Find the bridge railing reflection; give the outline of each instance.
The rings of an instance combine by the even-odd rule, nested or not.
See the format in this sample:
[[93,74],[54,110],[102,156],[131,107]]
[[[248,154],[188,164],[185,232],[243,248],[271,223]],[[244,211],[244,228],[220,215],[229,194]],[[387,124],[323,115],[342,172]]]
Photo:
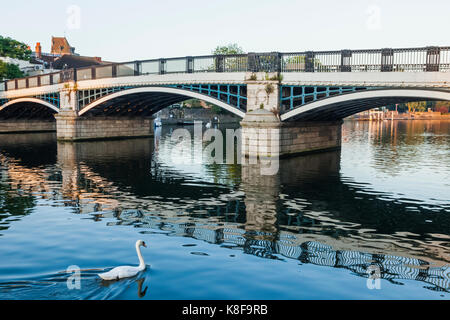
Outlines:
[[[306,264],[313,264],[319,266],[346,269],[361,277],[368,277],[367,271],[369,267],[375,265],[380,268],[381,278],[389,281],[394,284],[401,284],[401,280],[410,280],[423,282],[428,285],[427,289],[438,291],[450,292],[450,268],[446,266],[434,266],[422,259],[385,254],[375,254],[352,250],[335,250],[330,246],[319,241],[309,240],[314,235],[301,235],[283,231],[273,233],[256,229],[249,231],[245,229],[239,224],[220,224],[214,225],[183,218],[179,220],[153,216],[138,210],[129,210],[118,215],[114,215],[118,220],[114,222],[110,221],[108,225],[133,225],[137,228],[142,229],[141,233],[162,233],[168,236],[189,237],[230,249],[239,250],[246,254],[251,254],[262,258],[273,259],[294,259]],[[108,213],[102,213],[103,218],[108,218]]]

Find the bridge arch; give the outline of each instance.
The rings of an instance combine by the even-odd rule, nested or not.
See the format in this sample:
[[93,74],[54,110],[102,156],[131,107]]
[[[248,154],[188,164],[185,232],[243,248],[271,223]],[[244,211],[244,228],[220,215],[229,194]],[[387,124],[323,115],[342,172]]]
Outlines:
[[60,112],[58,108],[52,104],[46,101],[36,98],[26,97],[28,98],[20,98],[11,100],[0,106],[0,112],[10,106],[21,103],[32,103],[40,105],[47,107],[51,109],[57,113]]
[[441,90],[421,89],[376,89],[344,94],[323,99],[309,103],[280,115],[281,121],[299,121],[322,120],[335,120],[342,119],[349,116],[366,110],[391,104],[408,102],[429,100],[438,101],[450,100],[450,91]]
[[177,102],[179,102],[193,98],[214,104],[242,118],[244,117],[245,112],[216,98],[192,91],[171,87],[154,86],[150,87],[142,87],[127,89],[110,94],[98,99],[87,105],[78,112],[79,116],[85,115],[96,108],[123,97],[129,97],[134,96],[139,97],[142,101],[150,103],[151,101],[159,98],[161,102],[155,105],[151,113],[155,113]]
[[7,102],[0,106],[0,120],[15,119],[32,119],[39,120],[37,119],[55,121],[54,117],[59,111],[58,107],[42,99],[37,98],[33,97],[26,97],[22,98],[13,99]]

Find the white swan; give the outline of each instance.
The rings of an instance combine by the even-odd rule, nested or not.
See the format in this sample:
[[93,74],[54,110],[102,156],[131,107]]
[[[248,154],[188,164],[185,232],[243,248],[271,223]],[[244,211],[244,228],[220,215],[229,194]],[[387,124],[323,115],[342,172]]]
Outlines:
[[128,266],[120,266],[113,269],[108,272],[104,273],[98,274],[103,280],[116,280],[124,278],[132,277],[141,271],[145,270],[146,266],[140,250],[140,246],[146,247],[146,243],[142,240],[138,240],[135,245],[140,264],[136,267]]

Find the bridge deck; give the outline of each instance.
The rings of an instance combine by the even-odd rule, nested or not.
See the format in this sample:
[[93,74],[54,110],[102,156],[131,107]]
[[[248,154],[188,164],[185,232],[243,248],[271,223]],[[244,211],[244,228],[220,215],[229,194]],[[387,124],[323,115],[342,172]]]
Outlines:
[[110,64],[76,69],[63,70],[59,72],[0,82],[0,91],[4,91],[45,86],[70,81],[125,77],[156,74],[160,75],[185,73],[192,74],[193,80],[198,80],[198,74],[214,72],[222,74],[222,79],[226,78],[227,73],[265,72],[292,73],[325,73],[329,75],[336,73],[397,73],[404,74],[410,72],[418,73],[435,72],[450,72],[450,47],[423,47],[417,48],[350,50],[282,53],[278,52],[262,53],[253,53],[234,55],[219,55],[171,58],[166,58]]

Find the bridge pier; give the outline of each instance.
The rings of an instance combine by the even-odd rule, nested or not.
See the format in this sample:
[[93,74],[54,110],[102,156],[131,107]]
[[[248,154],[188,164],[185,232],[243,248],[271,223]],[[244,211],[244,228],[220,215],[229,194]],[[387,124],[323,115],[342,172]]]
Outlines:
[[0,133],[7,133],[40,132],[51,132],[56,130],[56,126],[55,121],[51,120],[37,119],[10,119],[8,120],[0,120]]
[[280,140],[280,155],[285,156],[290,155],[303,154],[322,151],[338,150],[341,146],[341,127],[343,122],[342,120],[325,122],[321,121],[295,122],[290,122],[282,123],[282,126]]
[[242,154],[246,157],[283,157],[302,154],[324,151],[338,150],[341,146],[341,132],[342,120],[334,121],[326,121],[284,122],[279,121],[276,116],[266,110],[255,110],[247,113],[241,123],[242,129]]
[[68,82],[60,93],[61,109],[59,113],[55,115],[56,123],[57,139],[61,141],[71,141],[114,138],[149,137],[153,135],[153,117],[87,117],[79,116],[78,111],[77,86],[76,82]]
[[[341,132],[342,120],[332,121],[316,121],[282,122],[279,116],[280,104],[279,94],[280,86],[278,81],[272,80],[253,80],[247,82],[248,110],[241,123],[242,129],[242,155],[249,158],[256,157],[264,158],[283,157],[314,152],[336,150],[341,148]],[[275,74],[267,74],[266,78],[271,79],[275,78]],[[257,78],[262,76],[257,74]]]
[[61,141],[71,141],[96,139],[119,138],[142,137],[148,137],[153,136],[153,117],[141,118],[111,117],[92,117],[86,118],[75,115],[71,112],[61,112],[55,116],[56,120],[57,139]]

